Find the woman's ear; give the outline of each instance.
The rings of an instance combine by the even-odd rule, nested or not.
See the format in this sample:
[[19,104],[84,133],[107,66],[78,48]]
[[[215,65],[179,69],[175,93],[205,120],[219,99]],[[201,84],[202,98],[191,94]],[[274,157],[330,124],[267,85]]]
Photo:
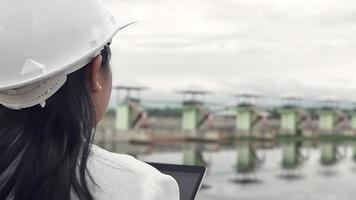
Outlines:
[[96,93],[100,91],[102,89],[101,84],[99,80],[100,71],[102,63],[102,57],[103,56],[99,55],[98,56],[94,58],[90,64],[88,65],[88,69],[87,80],[89,87],[92,91]]

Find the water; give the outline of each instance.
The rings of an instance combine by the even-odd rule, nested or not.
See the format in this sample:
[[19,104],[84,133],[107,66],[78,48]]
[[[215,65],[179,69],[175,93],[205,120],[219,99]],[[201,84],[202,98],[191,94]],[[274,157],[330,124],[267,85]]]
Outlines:
[[354,155],[354,144],[350,143],[339,144],[333,143],[290,142],[286,143],[267,143],[245,142],[240,144],[226,146],[215,144],[182,143],[178,144],[142,145],[116,144],[106,145],[107,149],[122,153],[128,153],[143,161],[171,163],[176,164],[188,164],[207,165],[208,173],[204,183],[204,187],[199,194],[198,200],[261,200],[282,200],[286,199],[293,200],[350,200],[356,197],[356,164],[353,159]]

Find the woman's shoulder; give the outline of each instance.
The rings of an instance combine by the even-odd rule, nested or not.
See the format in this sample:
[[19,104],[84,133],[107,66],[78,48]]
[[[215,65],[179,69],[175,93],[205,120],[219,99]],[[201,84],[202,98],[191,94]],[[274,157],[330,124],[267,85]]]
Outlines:
[[170,176],[161,173],[156,169],[149,165],[131,156],[123,154],[118,154],[110,152],[93,145],[91,151],[91,155],[88,160],[88,169],[97,186],[93,188],[94,192],[93,192],[97,199],[111,199],[113,200],[118,199],[123,200],[127,199],[162,200],[179,200],[179,190],[176,181]]
[[99,147],[95,145],[92,145],[90,159],[92,159],[92,161],[98,165],[103,166],[108,169],[113,169],[111,170],[115,171],[119,170],[119,172],[138,173],[146,174],[147,173],[151,173],[155,174],[159,173],[159,171],[147,164],[143,162],[138,160],[132,156],[124,154],[113,153]]

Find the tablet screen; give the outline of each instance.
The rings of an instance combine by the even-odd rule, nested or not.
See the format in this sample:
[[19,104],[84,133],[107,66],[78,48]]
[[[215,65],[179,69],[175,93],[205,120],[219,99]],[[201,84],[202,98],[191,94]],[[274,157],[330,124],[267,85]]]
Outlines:
[[149,164],[156,168],[161,172],[168,175],[172,176],[177,182],[179,186],[180,192],[180,199],[183,200],[194,200],[197,193],[200,187],[203,178],[205,174],[206,168],[201,166],[197,166],[177,165],[165,164],[151,163],[147,163]]

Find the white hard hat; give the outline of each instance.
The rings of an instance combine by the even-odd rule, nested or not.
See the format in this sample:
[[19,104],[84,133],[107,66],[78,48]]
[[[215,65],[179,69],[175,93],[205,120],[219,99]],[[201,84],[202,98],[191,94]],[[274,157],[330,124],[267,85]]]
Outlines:
[[103,48],[112,38],[118,31],[127,26],[119,23],[102,6],[97,0],[32,0],[28,1],[18,0],[0,0],[0,104],[13,109],[19,109],[33,106],[39,104],[44,104],[45,100],[55,93],[66,82],[66,76],[89,63]]

